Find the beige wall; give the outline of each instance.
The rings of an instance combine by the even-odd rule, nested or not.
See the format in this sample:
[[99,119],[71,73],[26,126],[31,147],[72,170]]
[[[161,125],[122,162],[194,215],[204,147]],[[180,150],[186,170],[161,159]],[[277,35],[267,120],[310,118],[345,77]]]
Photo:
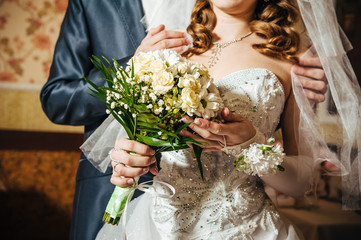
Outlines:
[[83,132],[83,127],[77,127],[56,125],[50,122],[42,111],[39,98],[40,89],[47,80],[52,59],[54,47],[57,39],[61,23],[69,0],[0,0],[0,130],[7,130],[44,131],[69,132]]
[[79,133],[83,132],[83,127],[63,126],[54,124],[48,120],[46,116],[43,112],[41,106],[39,98],[39,91],[31,90],[22,90],[0,89],[0,130],[13,130],[36,131],[66,132],[74,132]]

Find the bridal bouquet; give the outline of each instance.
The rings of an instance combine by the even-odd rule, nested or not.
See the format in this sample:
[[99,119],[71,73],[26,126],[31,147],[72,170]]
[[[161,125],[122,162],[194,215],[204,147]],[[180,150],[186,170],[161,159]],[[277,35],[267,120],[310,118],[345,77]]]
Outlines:
[[[107,66],[94,55],[91,60],[96,67],[103,73],[108,86],[99,87],[89,80],[84,79],[93,87],[92,91],[94,96],[106,103],[108,114],[112,114],[117,121],[123,126],[128,135],[129,139],[143,143],[151,147],[157,152],[171,151],[188,148],[188,144],[192,144],[202,179],[203,173],[200,159],[202,148],[198,145],[203,145],[190,138],[186,138],[179,135],[180,131],[190,125],[182,123],[181,118],[186,115],[210,119],[216,117],[222,108],[222,102],[218,91],[209,75],[207,68],[200,64],[193,63],[171,50],[161,50],[152,52],[137,54],[131,59],[124,70],[114,58],[112,64],[104,58]],[[131,198],[129,188],[122,188],[116,187],[103,218],[104,221],[113,224],[118,224],[124,205],[128,198]]]
[[280,165],[283,161],[284,154],[281,145],[274,145],[274,138],[271,138],[267,141],[272,145],[260,144],[254,143],[249,146],[249,148],[243,149],[239,157],[233,163],[237,170],[243,171],[247,174],[252,175],[257,175],[260,177],[264,175],[273,174],[279,171],[284,171],[285,169]]

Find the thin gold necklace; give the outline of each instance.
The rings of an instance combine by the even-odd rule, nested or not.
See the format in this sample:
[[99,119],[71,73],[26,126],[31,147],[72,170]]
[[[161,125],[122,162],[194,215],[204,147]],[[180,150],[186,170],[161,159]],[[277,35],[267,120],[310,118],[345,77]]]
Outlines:
[[225,43],[213,42],[214,46],[212,50],[212,55],[209,60],[208,63],[208,68],[209,68],[213,67],[216,63],[220,56],[223,48],[225,48],[234,43],[241,41],[245,38],[251,35],[254,32],[250,32],[245,35],[241,37]]

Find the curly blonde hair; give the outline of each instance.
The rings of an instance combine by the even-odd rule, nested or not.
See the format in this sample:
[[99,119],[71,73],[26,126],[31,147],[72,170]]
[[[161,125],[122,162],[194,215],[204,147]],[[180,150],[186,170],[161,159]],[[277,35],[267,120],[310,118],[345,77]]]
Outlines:
[[[267,43],[253,44],[253,48],[265,55],[280,59],[286,60],[293,63],[297,63],[298,61],[297,53],[300,46],[300,37],[293,27],[294,23],[298,20],[299,14],[298,10],[292,0],[271,0],[267,2],[263,0],[259,0],[256,7],[253,18],[250,23],[250,28],[252,32],[267,40]],[[211,3],[207,0],[197,0],[191,15],[191,22],[186,31],[193,37],[193,46],[181,55],[188,57],[195,55],[200,55],[213,47],[213,38],[212,33],[216,25],[217,21],[216,17],[212,9]]]

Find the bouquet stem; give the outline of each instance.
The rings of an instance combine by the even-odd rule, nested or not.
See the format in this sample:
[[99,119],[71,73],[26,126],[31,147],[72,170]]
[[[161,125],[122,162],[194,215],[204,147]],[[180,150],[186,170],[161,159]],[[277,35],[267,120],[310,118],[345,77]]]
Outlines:
[[110,224],[114,225],[118,225],[124,209],[132,197],[134,193],[134,187],[138,185],[137,184],[139,177],[138,177],[134,179],[134,183],[132,186],[124,188],[116,186],[108,203],[105,212],[103,216],[103,221]]

